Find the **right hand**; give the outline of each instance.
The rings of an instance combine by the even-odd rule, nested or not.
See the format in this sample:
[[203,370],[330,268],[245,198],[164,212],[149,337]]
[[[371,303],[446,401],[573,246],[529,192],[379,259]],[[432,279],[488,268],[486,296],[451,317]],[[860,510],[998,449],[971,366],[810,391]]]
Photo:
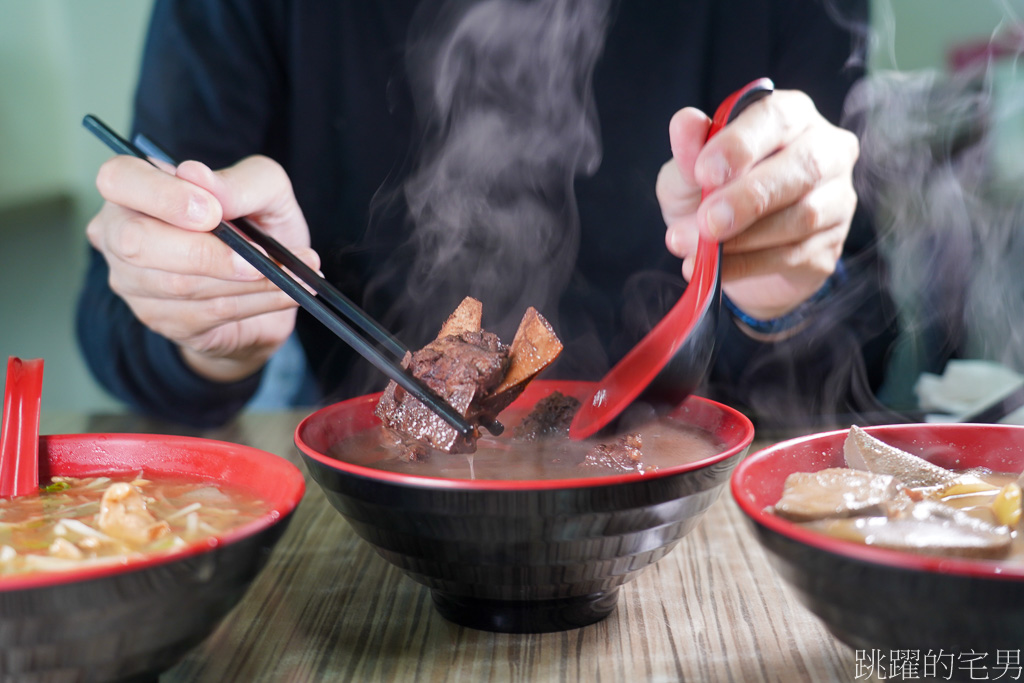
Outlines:
[[286,340],[294,329],[297,304],[210,232],[222,221],[245,216],[288,248],[314,270],[319,269],[320,258],[310,247],[309,230],[285,171],[274,161],[264,156],[251,156],[228,168],[215,172],[199,162],[185,161],[169,173],[131,156],[116,156],[102,165],[95,182],[106,203],[86,228],[89,242],[103,255],[110,269],[109,287],[124,300],[141,323],[179,345],[185,362],[201,376],[218,381],[238,381],[258,370]]
[[[692,107],[678,111],[668,124],[673,159],[663,165],[655,190],[667,225],[666,242],[670,251],[683,259],[683,274],[687,280],[692,275],[699,236],[722,242],[722,292],[748,314],[763,321],[786,314],[814,295],[835,270],[846,240],[857,203],[852,173],[859,154],[859,144],[855,135],[826,121],[805,93],[777,89],[772,96],[757,101],[709,141],[710,118]],[[702,200],[702,188],[711,190]]]

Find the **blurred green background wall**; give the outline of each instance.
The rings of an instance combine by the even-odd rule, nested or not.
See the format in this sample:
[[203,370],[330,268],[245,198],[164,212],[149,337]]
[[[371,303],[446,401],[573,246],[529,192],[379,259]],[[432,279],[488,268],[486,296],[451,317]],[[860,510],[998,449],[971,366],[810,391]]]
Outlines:
[[79,125],[85,112],[95,113],[122,131],[128,127],[132,89],[151,3],[147,0],[0,0],[0,362],[12,355],[45,358],[43,411],[114,408],[118,404],[93,382],[78,353],[73,334],[74,305],[87,251],[83,227],[100,204],[93,182],[97,168],[110,153]]
[[[46,358],[43,411],[116,409],[118,404],[93,383],[79,356],[73,336],[74,305],[86,251],[83,227],[100,204],[93,183],[96,168],[110,155],[103,146],[79,126],[84,113],[95,113],[119,130],[127,131],[134,78],[151,3],[146,0],[0,0],[0,361],[11,355]],[[1024,13],[1024,0],[873,0],[875,32],[870,63],[873,69],[943,69],[949,47],[967,41],[984,40]]]

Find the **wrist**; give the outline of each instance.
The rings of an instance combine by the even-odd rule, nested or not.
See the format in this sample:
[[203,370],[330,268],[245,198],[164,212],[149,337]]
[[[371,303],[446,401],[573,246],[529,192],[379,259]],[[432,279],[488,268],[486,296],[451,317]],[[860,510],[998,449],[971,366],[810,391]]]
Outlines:
[[217,382],[228,383],[237,382],[247,378],[258,372],[265,364],[268,359],[260,354],[242,359],[226,357],[212,357],[187,347],[179,347],[181,356],[186,366],[202,378]]
[[798,334],[808,326],[816,309],[820,303],[831,295],[834,289],[846,281],[846,272],[841,259],[836,265],[836,269],[814,294],[792,310],[779,316],[765,319],[753,317],[741,309],[725,295],[722,296],[723,304],[731,315],[734,323],[744,334],[758,341],[767,343],[782,341]]

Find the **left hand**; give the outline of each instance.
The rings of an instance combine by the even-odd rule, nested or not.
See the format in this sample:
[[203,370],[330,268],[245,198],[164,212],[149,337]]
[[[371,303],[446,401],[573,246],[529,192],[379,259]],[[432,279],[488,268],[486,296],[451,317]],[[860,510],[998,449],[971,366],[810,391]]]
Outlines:
[[[738,307],[754,318],[768,320],[791,311],[813,295],[833,273],[847,237],[857,201],[851,173],[859,155],[859,144],[855,135],[828,122],[803,92],[782,90],[755,103],[706,142],[711,120],[701,111],[689,107],[674,114],[669,129],[673,158],[662,167],[657,182],[657,195],[667,227],[666,242],[670,252],[683,259],[683,277],[691,278],[699,234],[723,243],[722,273],[723,291]],[[710,191],[702,203],[701,187]]]

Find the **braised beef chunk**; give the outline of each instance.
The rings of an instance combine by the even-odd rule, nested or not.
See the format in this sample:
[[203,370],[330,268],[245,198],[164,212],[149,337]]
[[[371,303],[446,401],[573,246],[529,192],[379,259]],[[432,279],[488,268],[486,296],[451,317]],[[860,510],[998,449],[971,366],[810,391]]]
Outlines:
[[[476,425],[492,422],[561,351],[562,345],[547,321],[532,306],[526,311],[511,345],[506,347],[497,336],[481,328],[482,303],[467,296],[444,323],[437,338],[428,345],[403,359],[403,367],[446,401],[471,424]],[[439,416],[392,381],[384,391],[376,410],[386,429],[394,430],[397,443],[409,445],[410,460],[423,459],[429,451],[414,446],[415,441],[442,451],[471,453],[475,450],[475,437],[467,440]]]
[[[406,356],[402,365],[444,399],[471,423],[492,415],[482,415],[479,403],[503,378],[509,362],[509,351],[494,334],[484,331],[474,331],[445,337],[432,342],[422,349]],[[387,427],[414,441],[422,441],[437,449],[452,452],[472,452],[473,444],[461,440],[457,431],[429,408],[392,382],[385,391],[375,411]],[[420,459],[426,454],[411,448],[416,455],[413,459]]]
[[587,453],[581,466],[590,466],[595,465],[624,471],[644,471],[646,468],[641,459],[642,438],[637,432],[621,436],[616,442],[598,444]]
[[438,339],[412,354],[408,369],[432,389],[443,397],[457,396],[468,391],[471,397],[488,393],[498,385],[505,375],[509,359],[509,351],[494,334],[484,331],[463,333]]
[[556,391],[548,396],[538,401],[533,409],[514,430],[514,437],[519,440],[530,441],[555,437],[567,437],[572,420],[580,406],[580,401],[572,396],[568,396]]

